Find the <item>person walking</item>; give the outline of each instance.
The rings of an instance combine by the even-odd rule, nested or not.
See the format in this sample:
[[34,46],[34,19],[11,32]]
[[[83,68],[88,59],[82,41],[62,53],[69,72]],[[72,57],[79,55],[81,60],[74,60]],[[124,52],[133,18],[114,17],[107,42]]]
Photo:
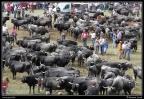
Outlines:
[[122,58],[124,58],[125,60],[126,54],[126,49],[127,41],[124,41],[123,45],[122,43]]
[[108,38],[106,38],[104,44],[104,55],[106,55],[106,51],[107,51],[109,45]]
[[100,43],[100,47],[101,55],[104,55],[104,41],[105,41],[103,37],[100,37],[99,41]]
[[90,33],[91,36],[92,46],[94,46],[96,35],[96,34],[93,29]]
[[116,42],[115,44],[117,37],[116,39],[116,35],[115,31],[112,35],[113,44],[112,42],[113,49],[114,48],[116,48]]
[[8,86],[9,82],[10,82],[8,77],[6,76],[7,77],[3,77],[2,82],[2,95],[6,95],[8,90]]
[[95,40],[95,46],[96,50],[95,48],[95,54],[98,54],[99,53],[100,41],[99,43],[99,38],[98,36]]
[[129,40],[128,39],[126,46],[126,48],[127,60],[130,61],[130,54],[131,44]]
[[118,58],[121,59],[122,59],[122,41],[120,41],[117,47],[118,49]]
[[83,46],[87,46],[87,42],[88,34],[86,31],[87,30],[84,30],[81,36],[81,38],[83,42]]

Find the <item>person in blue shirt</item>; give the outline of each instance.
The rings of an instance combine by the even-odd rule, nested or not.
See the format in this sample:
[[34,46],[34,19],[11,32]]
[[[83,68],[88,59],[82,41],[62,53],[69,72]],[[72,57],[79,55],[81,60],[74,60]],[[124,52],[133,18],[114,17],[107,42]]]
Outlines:
[[117,47],[115,42],[117,38],[116,39],[116,34],[115,31],[112,35],[113,45],[112,43],[113,48],[116,48]]
[[105,38],[104,47],[104,55],[105,55],[109,45],[108,38]]

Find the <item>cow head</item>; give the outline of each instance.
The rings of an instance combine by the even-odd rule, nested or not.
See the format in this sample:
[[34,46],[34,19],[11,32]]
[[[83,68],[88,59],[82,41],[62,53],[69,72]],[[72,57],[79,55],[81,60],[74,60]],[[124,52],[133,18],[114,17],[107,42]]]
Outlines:
[[26,83],[27,82],[27,78],[28,77],[24,76],[21,78],[21,83]]

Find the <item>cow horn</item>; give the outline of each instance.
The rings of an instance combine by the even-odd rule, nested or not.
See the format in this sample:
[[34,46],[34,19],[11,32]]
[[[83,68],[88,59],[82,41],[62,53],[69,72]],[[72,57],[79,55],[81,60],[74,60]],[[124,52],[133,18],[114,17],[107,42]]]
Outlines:
[[80,85],[78,84],[74,84],[78,87]]
[[111,87],[111,89],[114,89],[114,87]]
[[101,86],[106,89],[107,88],[109,87],[107,87]]
[[59,79],[60,78],[55,79],[58,81]]
[[61,88],[59,87],[61,86],[57,85],[58,88]]
[[74,84],[70,82],[69,82],[69,84]]
[[39,78],[34,78],[37,80],[39,80]]
[[71,90],[72,93],[75,91]]

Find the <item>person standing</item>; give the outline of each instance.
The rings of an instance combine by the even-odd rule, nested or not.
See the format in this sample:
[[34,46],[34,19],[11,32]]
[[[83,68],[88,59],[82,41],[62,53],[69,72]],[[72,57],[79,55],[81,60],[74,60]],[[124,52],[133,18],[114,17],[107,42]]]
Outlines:
[[22,17],[24,17],[25,13],[25,9],[23,7],[22,9]]
[[115,44],[117,37],[116,39],[116,34],[115,31],[112,35],[113,45],[112,43],[113,48],[116,48],[116,42]]
[[15,26],[14,25],[12,29],[12,34],[15,42],[16,40],[17,42],[17,35]]
[[10,82],[8,77],[4,77],[2,80],[2,95],[6,95],[8,90],[8,86],[9,82]]
[[61,35],[62,40],[64,41],[66,37],[66,32],[63,28]]
[[130,54],[131,44],[129,40],[127,42],[126,48],[127,60],[130,61]]
[[34,4],[32,3],[30,3],[30,9],[31,7],[30,14],[31,12],[34,13]]
[[8,28],[5,23],[2,28],[2,32],[6,32],[8,29]]
[[100,37],[99,41],[100,43],[100,47],[101,55],[104,55],[104,41],[105,41],[103,37]]
[[118,30],[117,31],[117,39],[120,40],[121,40],[122,36],[121,32]]
[[122,56],[125,60],[126,53],[126,49],[127,41],[123,41],[125,42],[122,44]]
[[18,7],[16,4],[14,7],[14,18],[16,18],[17,11]]
[[17,17],[21,17],[21,5],[18,5],[17,12]]
[[100,44],[99,41],[99,37],[97,37],[95,41],[95,46],[96,50],[95,48],[95,53],[98,54],[99,52],[99,48]]
[[117,47],[118,49],[118,58],[121,59],[122,59],[122,41],[120,41]]
[[88,34],[86,31],[87,30],[84,30],[81,36],[81,38],[83,42],[83,46],[87,46],[87,42]]
[[105,55],[109,45],[108,38],[106,38],[104,44],[104,55]]
[[57,7],[56,9],[59,14],[60,11],[60,7]]
[[11,15],[10,14],[11,8],[9,3],[7,6],[7,16]]
[[90,34],[91,36],[92,46],[94,46],[96,35],[96,34],[93,29]]
[[12,3],[10,4],[11,10],[12,15],[14,11],[14,4]]

